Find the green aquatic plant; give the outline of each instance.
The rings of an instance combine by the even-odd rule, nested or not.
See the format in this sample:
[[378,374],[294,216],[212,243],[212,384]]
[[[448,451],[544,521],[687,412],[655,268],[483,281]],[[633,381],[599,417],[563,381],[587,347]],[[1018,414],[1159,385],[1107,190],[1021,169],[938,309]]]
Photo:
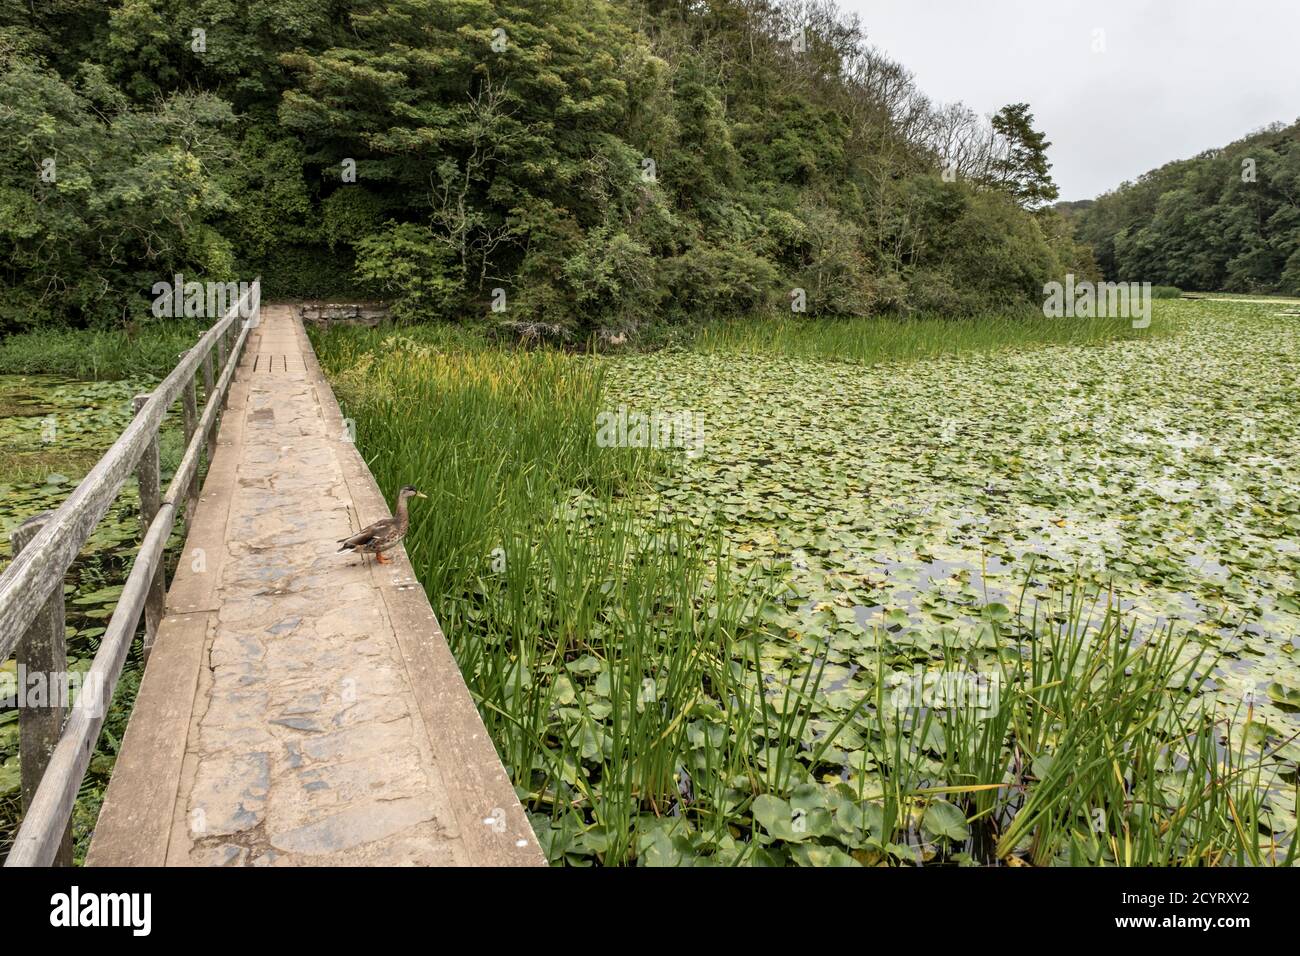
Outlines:
[[198,320],[176,318],[143,321],[128,328],[96,329],[47,328],[10,334],[0,340],[0,375],[56,375],[80,381],[106,381],[128,379],[161,379],[175,367],[179,355],[192,347],[210,323]]

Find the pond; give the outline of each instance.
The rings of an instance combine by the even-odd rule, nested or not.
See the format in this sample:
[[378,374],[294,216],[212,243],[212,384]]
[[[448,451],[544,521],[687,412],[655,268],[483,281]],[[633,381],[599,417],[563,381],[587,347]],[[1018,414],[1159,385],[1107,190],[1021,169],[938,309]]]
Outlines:
[[[1025,617],[1069,626],[1062,598],[1080,585],[1091,594],[1083,615],[1096,623],[1110,603],[1135,625],[1129,642],[1167,645],[1184,636],[1213,655],[1200,698],[1220,713],[1209,756],[1267,755],[1266,806],[1258,808],[1258,832],[1286,843],[1295,828],[1295,762],[1300,756],[1300,547],[1300,352],[1294,322],[1263,304],[1200,302],[1177,336],[1081,346],[1043,346],[880,365],[682,350],[604,358],[442,352],[364,332],[348,333],[321,355],[372,388],[355,392],[358,440],[385,488],[416,479],[439,500],[463,499],[462,506],[428,512],[407,544],[552,861],[873,863],[1013,859],[1028,851],[1013,822],[1038,790],[1089,812],[1133,798],[1053,781],[1050,759],[1021,767],[1019,731],[1008,734],[998,764],[967,767],[974,751],[949,743],[960,721],[923,701],[894,723],[877,696],[897,678],[944,669],[960,651],[960,678],[1017,667],[1047,632],[1012,626]],[[0,486],[6,532],[32,513],[57,506],[130,420],[129,398],[150,384],[0,376]],[[138,543],[137,495],[129,482],[68,574],[69,656],[83,669],[93,655]],[[686,443],[634,479],[612,465],[594,426],[640,416],[686,428]],[[133,650],[73,819],[82,852],[140,679],[138,649]],[[738,582],[764,582],[761,615],[744,620],[687,552],[716,537]],[[1154,786],[1169,809],[1182,805],[1204,764],[1183,748],[1161,752],[1127,787]],[[0,852],[11,837],[18,811],[15,710],[0,710]],[[1031,795],[998,801],[995,834],[968,824],[983,812],[980,794],[936,798],[934,786],[1005,778]],[[1118,670],[1095,712],[1123,705],[1127,678],[1150,696],[1175,672]],[[1058,757],[1097,728],[1083,722],[1037,742]],[[1108,858],[1111,849],[1074,841],[1035,861]],[[1178,847],[1148,847],[1153,860],[1225,845],[1219,835]],[[179,455],[175,415],[162,440],[165,475]],[[667,521],[693,529],[699,539],[659,536]],[[1014,719],[1036,720],[1024,698],[1003,708]],[[510,573],[496,575],[496,552],[508,549]],[[996,837],[1011,841],[996,854],[975,844]],[[1207,808],[1217,827],[1231,826],[1227,810]],[[716,657],[683,652],[713,646]]]
[[[1256,863],[1285,861],[1296,826],[1298,567],[1300,418],[1295,401],[1300,355],[1292,320],[1250,303],[1159,303],[1155,319],[1172,327],[1143,340],[1006,348],[876,365],[763,351],[691,348],[599,358],[452,349],[425,329],[318,334],[316,346],[357,429],[357,443],[385,489],[413,481],[436,502],[413,526],[405,544],[549,858],[556,863],[877,865],[881,863]],[[648,435],[665,450],[638,465]]]
[[[151,387],[149,380],[81,382],[54,376],[0,375],[0,514],[5,542],[0,549],[0,573],[10,561],[9,533],[31,515],[58,507],[131,420],[131,397]],[[117,601],[139,543],[138,494],[129,480],[81,551],[65,579],[66,631],[70,671],[83,672],[89,667]],[[74,813],[74,837],[81,859],[140,678],[139,645],[132,650]],[[0,708],[0,859],[6,853],[20,816],[20,777],[18,755],[18,712],[7,699]],[[17,675],[15,659],[0,662],[0,686],[12,688]],[[169,453],[179,441],[174,428],[164,440]]]
[[882,366],[681,353],[616,359],[608,377],[612,400],[643,411],[690,412],[706,433],[702,448],[659,484],[656,504],[716,522],[738,553],[759,564],[789,564],[790,609],[830,608],[835,624],[792,622],[796,628],[830,632],[880,624],[919,648],[936,648],[953,629],[976,631],[987,602],[1030,608],[1081,581],[1094,585],[1152,631],[1173,624],[1224,656],[1212,683],[1226,709],[1247,701],[1282,740],[1300,731],[1300,587],[1300,327],[1269,305],[1199,303],[1194,318],[1177,337],[1085,347],[1048,347]]

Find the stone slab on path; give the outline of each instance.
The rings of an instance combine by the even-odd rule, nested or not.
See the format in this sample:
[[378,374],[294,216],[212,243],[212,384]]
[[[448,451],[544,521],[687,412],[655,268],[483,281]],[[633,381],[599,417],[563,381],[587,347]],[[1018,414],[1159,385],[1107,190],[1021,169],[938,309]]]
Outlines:
[[[169,595],[167,608],[91,842],[87,865],[544,865],[544,858],[423,592],[402,549],[389,552],[390,565],[336,550],[338,541],[390,511],[348,435],[337,404],[317,364],[295,307],[267,304],[247,343],[219,434],[218,445]],[[415,501],[412,520],[437,502]]]

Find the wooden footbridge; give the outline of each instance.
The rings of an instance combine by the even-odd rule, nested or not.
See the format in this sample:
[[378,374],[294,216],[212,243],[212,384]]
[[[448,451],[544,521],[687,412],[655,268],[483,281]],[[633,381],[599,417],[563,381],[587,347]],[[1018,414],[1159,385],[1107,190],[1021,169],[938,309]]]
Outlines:
[[[58,510],[31,519],[11,536],[16,558],[0,579],[0,662],[16,655],[28,674],[65,675],[63,580],[68,568],[131,474],[139,481],[143,543],[74,706],[24,707],[19,717],[24,818],[5,865],[36,866],[71,863],[70,817],[112,694],[143,613],[147,666],[87,856],[87,865],[541,865],[544,858],[424,594],[400,548],[386,566],[335,551],[336,541],[388,512],[385,501],[354,445],[296,313],[289,306],[259,306],[257,284],[214,325],[152,394],[136,398],[136,416],[124,433]],[[157,438],[165,416],[180,401],[188,445],[170,486],[161,489]],[[164,582],[164,548],[177,518],[186,514],[188,533],[169,589]]]

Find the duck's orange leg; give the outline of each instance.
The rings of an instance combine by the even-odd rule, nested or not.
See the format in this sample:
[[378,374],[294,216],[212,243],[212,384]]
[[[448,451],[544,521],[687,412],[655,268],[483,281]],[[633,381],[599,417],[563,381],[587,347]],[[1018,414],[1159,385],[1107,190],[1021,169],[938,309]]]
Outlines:
[[376,552],[376,557],[379,564],[385,564],[389,563],[387,559],[384,556],[382,552]]

